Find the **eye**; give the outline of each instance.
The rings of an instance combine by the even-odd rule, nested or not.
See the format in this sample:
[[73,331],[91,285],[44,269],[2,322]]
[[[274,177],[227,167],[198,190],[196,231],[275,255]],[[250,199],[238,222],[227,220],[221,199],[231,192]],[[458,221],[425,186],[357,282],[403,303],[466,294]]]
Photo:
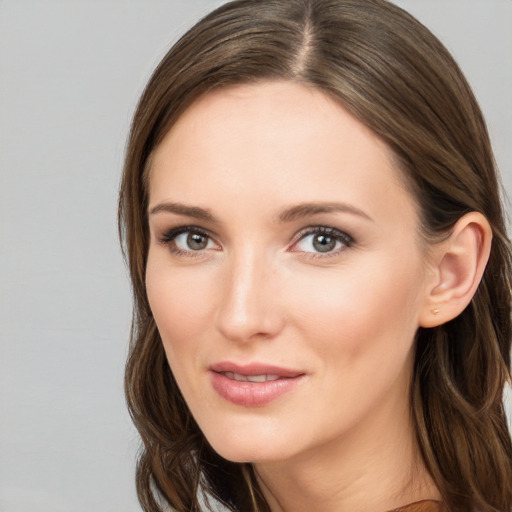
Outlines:
[[347,234],[334,228],[326,227],[311,228],[300,234],[300,239],[293,245],[292,250],[295,252],[299,252],[323,254],[336,253],[346,247],[349,247],[353,241],[351,237]]
[[196,227],[190,227],[185,226],[181,227],[175,228],[167,232],[161,239],[161,243],[169,245],[170,251],[178,254],[199,252],[211,249],[218,249],[218,245],[214,242],[208,234]]

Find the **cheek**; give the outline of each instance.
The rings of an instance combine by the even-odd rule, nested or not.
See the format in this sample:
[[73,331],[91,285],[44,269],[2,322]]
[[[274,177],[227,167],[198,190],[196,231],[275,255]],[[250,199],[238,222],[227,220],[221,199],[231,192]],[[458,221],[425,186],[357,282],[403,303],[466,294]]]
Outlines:
[[177,268],[173,268],[157,257],[152,258],[150,252],[146,274],[146,286],[149,303],[168,356],[174,353],[185,351],[190,352],[204,334],[207,326],[211,322],[212,298],[214,294],[214,288],[210,286],[211,280],[205,279],[204,273],[198,272],[184,272]]
[[385,266],[365,266],[366,271],[356,272],[356,268],[321,278],[317,275],[314,281],[317,286],[304,282],[305,287],[299,295],[309,290],[309,299],[296,302],[301,318],[296,322],[301,330],[299,338],[308,342],[308,349],[313,349],[313,360],[319,365],[314,368],[322,377],[317,394],[323,397],[322,407],[326,418],[330,418],[333,432],[337,432],[340,424],[347,428],[383,402],[389,391],[395,388],[400,396],[409,389],[414,341],[417,324],[418,292],[421,282],[421,267],[408,269],[389,264]]
[[409,349],[418,325],[419,299],[423,272],[419,261],[406,264],[394,263],[392,258],[380,258],[370,264],[362,260],[359,267],[336,269],[323,273],[317,272],[313,275],[304,274],[303,278],[295,281],[296,285],[293,290],[298,322],[303,330],[308,332],[315,341],[316,348],[327,357],[340,352],[347,366],[364,353],[370,352],[369,357],[374,360],[374,354],[381,354],[391,351]]

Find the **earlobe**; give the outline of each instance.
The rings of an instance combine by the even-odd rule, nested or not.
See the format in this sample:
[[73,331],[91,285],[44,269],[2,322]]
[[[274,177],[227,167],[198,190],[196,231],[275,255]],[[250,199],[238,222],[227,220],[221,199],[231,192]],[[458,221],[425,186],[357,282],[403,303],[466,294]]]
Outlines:
[[432,247],[433,261],[432,279],[428,285],[425,303],[420,315],[419,323],[421,327],[434,327],[450,321],[461,313],[470,302],[482,278],[490,253],[492,237],[492,230],[486,218],[478,212],[470,212],[459,219],[453,228],[448,238]]

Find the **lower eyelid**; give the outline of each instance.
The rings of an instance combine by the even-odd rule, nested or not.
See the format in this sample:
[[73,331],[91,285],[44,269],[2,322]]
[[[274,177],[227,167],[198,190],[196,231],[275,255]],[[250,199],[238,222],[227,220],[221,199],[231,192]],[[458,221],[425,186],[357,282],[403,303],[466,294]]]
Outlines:
[[[294,247],[309,236],[319,235],[324,234],[324,235],[333,237],[336,241],[342,244],[343,246],[324,255],[333,254],[343,249],[349,247],[354,243],[354,239],[348,234],[334,228],[320,227],[316,229],[312,228],[304,231],[296,236],[294,241],[291,247]],[[308,250],[303,252],[309,252]],[[312,250],[311,253],[315,253]]]
[[[206,253],[214,250],[221,250],[220,246],[212,236],[207,232],[195,226],[181,226],[164,231],[161,235],[156,237],[158,243],[166,248],[172,254],[180,257],[197,258],[204,257]],[[207,245],[205,248],[196,250],[187,248],[182,248],[177,244],[177,240],[182,234],[187,236],[191,233],[196,233],[207,238]]]
[[161,243],[171,243],[179,236],[186,233],[196,233],[211,239],[213,238],[206,232],[197,228],[185,226],[180,227],[174,228],[164,231],[158,238]]
[[[292,244],[290,248],[293,252],[300,252],[308,255],[305,257],[326,257],[333,256],[353,245],[354,239],[348,234],[338,229],[325,226],[317,226],[304,230],[295,236],[295,240]],[[168,246],[171,251],[177,255],[192,256],[199,256],[206,251],[213,250],[221,250],[220,246],[210,234],[204,230],[200,229],[196,226],[181,226],[164,231],[162,234],[155,234],[156,241],[161,245]],[[333,237],[342,246],[326,252],[315,251],[293,250],[297,245],[307,237],[322,234]],[[181,235],[188,233],[196,233],[208,238],[208,243],[206,248],[198,250],[188,249],[181,249],[176,246],[176,238]],[[213,245],[212,248],[207,246]]]

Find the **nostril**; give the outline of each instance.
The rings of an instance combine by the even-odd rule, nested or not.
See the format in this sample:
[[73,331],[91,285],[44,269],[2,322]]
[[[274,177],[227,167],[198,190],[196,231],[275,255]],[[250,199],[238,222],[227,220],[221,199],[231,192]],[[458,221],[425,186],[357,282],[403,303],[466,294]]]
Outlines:
[[282,322],[279,316],[277,309],[263,304],[258,304],[248,308],[246,304],[244,307],[224,307],[218,310],[217,319],[217,328],[225,338],[240,342],[249,341],[257,339],[268,339],[273,337],[279,332],[282,327]]

